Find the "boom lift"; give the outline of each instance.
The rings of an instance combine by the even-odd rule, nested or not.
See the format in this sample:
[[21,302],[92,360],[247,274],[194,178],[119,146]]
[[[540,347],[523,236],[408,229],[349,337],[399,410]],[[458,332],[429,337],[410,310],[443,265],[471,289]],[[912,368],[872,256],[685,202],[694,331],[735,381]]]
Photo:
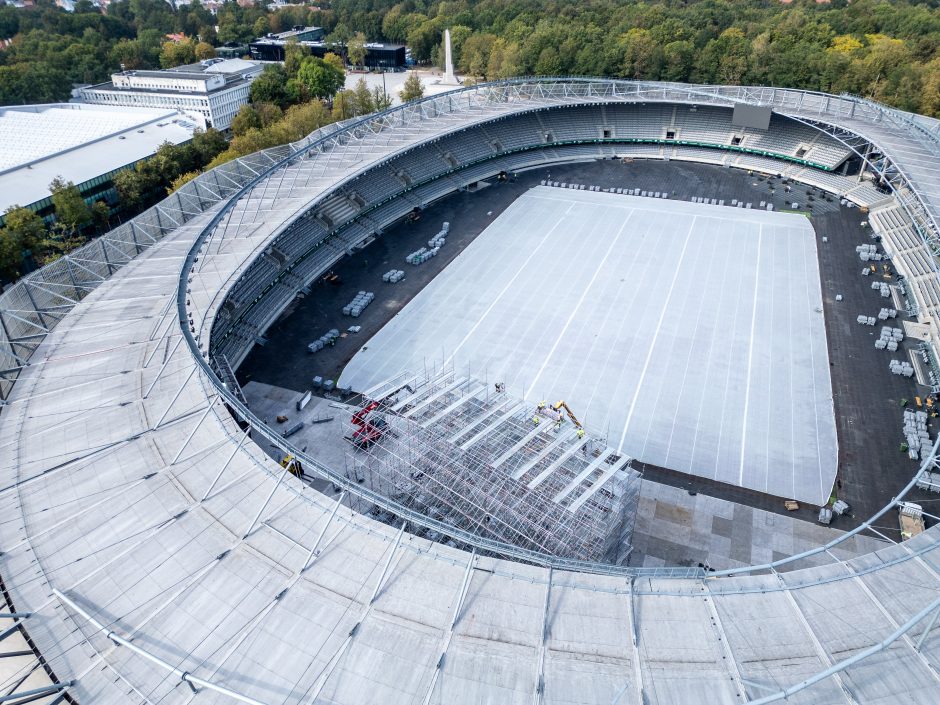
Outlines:
[[381,439],[387,427],[387,423],[384,417],[374,413],[381,404],[377,401],[372,401],[354,414],[351,421],[354,426],[358,427],[349,439],[357,448],[365,448]]
[[582,425],[563,399],[554,404],[552,407],[555,411],[560,413],[562,409],[566,412],[569,418],[577,428],[581,429]]
[[583,427],[581,423],[564,400],[561,400],[550,406],[544,400],[538,404],[538,412],[534,420],[538,425],[538,416],[542,415],[554,421],[556,425],[556,430],[563,422],[565,413],[574,425],[577,431],[578,438],[582,438],[585,434]]

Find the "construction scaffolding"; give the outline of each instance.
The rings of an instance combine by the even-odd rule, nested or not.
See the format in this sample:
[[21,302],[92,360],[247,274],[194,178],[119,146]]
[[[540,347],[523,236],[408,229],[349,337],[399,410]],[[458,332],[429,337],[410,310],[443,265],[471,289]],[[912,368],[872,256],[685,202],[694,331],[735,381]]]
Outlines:
[[[346,475],[413,510],[479,536],[559,557],[624,564],[629,556],[640,487],[640,474],[631,467],[631,459],[607,447],[606,443],[590,436],[574,421],[547,405],[531,406],[511,397],[500,387],[451,370],[395,379],[364,393],[360,410],[352,416],[346,458]],[[429,540],[448,540],[429,532]],[[370,512],[372,507],[356,507],[359,511]]]

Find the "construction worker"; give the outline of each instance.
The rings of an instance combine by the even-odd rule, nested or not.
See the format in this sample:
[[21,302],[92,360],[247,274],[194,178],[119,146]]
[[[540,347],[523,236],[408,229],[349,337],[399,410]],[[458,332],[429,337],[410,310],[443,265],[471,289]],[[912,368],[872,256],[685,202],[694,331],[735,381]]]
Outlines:
[[541,410],[547,407],[547,401],[543,400],[539,402],[538,406],[538,410]]
[[577,430],[577,436],[579,440],[584,438],[585,434],[585,432],[583,428],[579,427]]
[[540,418],[538,414],[537,414],[533,416],[533,422],[536,426],[540,424]]

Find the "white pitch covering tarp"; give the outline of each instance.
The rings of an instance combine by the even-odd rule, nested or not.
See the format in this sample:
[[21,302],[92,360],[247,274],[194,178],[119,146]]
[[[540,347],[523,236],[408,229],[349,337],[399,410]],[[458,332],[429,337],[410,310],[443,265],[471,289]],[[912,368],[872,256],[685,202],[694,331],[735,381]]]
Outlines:
[[827,501],[837,470],[837,443],[814,230],[804,216],[538,186],[517,200],[358,353],[339,379],[361,391],[402,371],[454,365],[490,382],[500,381],[530,401],[564,399],[592,432],[607,436],[609,444],[647,463],[817,505]]

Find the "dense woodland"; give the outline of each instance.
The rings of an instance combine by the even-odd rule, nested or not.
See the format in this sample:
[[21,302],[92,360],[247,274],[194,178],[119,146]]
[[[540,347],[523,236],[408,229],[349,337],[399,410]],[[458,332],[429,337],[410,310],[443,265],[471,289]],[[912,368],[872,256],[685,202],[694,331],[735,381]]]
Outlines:
[[[616,2],[612,0],[467,0],[430,3],[419,0],[333,0],[327,9],[297,6],[270,13],[261,5],[244,8],[230,1],[214,16],[196,1],[175,11],[165,0],[120,0],[111,4],[105,16],[81,0],[70,14],[41,1],[35,8],[0,7],[0,37],[14,40],[0,55],[0,104],[67,99],[72,84],[102,81],[123,64],[127,68],[155,67],[206,54],[223,42],[245,42],[265,32],[282,30],[296,24],[324,25],[332,41],[343,42],[361,32],[368,41],[385,40],[408,43],[417,61],[438,63],[443,28],[451,28],[458,66],[465,75],[484,80],[522,74],[579,74],[701,82],[790,86],[869,96],[901,108],[940,115],[940,13],[935,2],[840,0],[827,4],[798,0],[787,5],[773,0],[664,0],[657,2]],[[186,57],[176,57],[164,38],[168,32],[181,32],[194,39]]]

